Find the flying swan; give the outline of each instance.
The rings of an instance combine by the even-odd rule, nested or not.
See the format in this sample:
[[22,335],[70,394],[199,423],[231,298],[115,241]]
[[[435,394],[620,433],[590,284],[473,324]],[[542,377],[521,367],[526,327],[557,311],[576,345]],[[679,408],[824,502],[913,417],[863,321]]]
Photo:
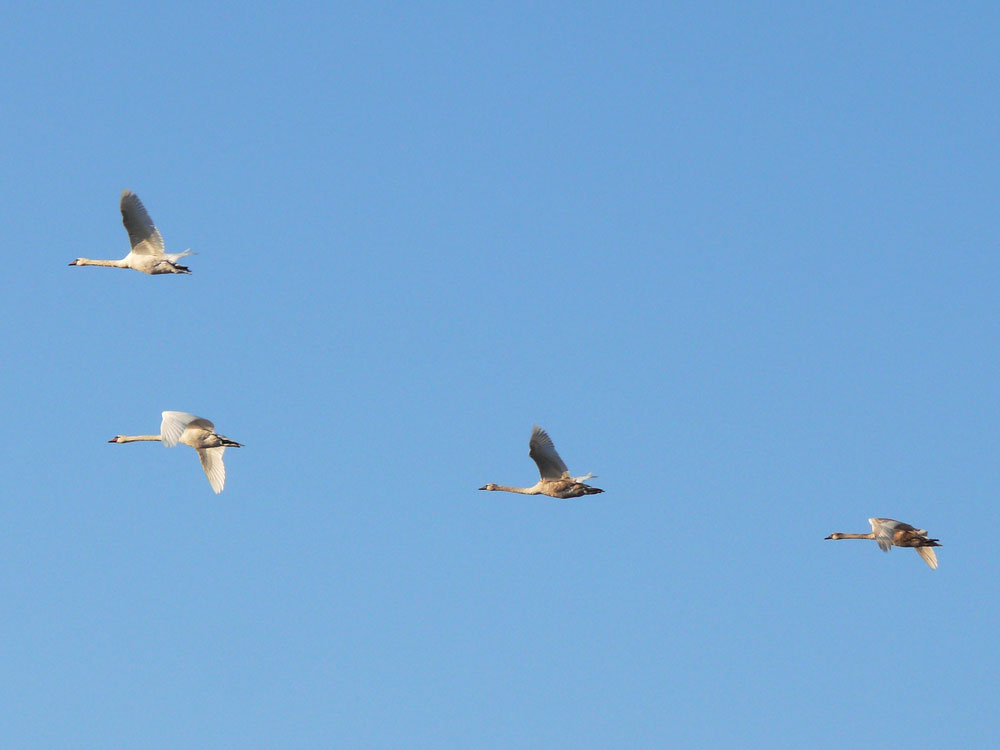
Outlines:
[[940,546],[939,540],[928,538],[926,530],[916,528],[908,524],[887,518],[868,518],[869,522],[872,528],[872,532],[867,534],[834,533],[827,537],[828,540],[853,539],[873,539],[883,551],[888,552],[892,546],[915,548],[918,553],[931,569],[937,569],[938,563],[934,547]]
[[501,491],[533,495],[543,494],[555,498],[572,498],[605,492],[603,490],[583,483],[595,475],[589,474],[579,477],[571,477],[565,464],[555,450],[553,442],[546,432],[536,425],[533,429],[529,443],[529,455],[537,464],[540,474],[540,479],[534,486],[526,488],[511,487],[490,483],[479,488],[480,490]]
[[191,254],[190,250],[181,253],[171,254],[165,253],[163,239],[137,195],[126,188],[121,195],[120,206],[124,224],[129,236],[131,251],[122,260],[95,260],[84,258],[76,258],[68,265],[87,266],[102,266],[133,269],[150,275],[171,273],[178,274],[190,274],[189,268],[177,263],[181,258]]
[[142,435],[136,436],[118,435],[111,439],[109,443],[126,443],[142,441],[159,441],[169,447],[175,446],[178,442],[195,448],[210,484],[215,493],[222,493],[225,482],[225,470],[223,455],[226,447],[243,447],[242,445],[216,433],[212,422],[188,413],[165,410],[162,414],[161,435]]

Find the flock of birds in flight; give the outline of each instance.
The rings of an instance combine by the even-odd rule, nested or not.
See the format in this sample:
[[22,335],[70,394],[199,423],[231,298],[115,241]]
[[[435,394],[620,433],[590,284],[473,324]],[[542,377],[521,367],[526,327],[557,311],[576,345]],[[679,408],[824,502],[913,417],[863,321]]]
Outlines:
[[[126,268],[152,275],[163,274],[190,274],[190,270],[178,261],[191,254],[190,250],[174,254],[166,253],[163,238],[137,195],[126,188],[121,195],[120,208],[131,246],[130,252],[120,260],[75,259],[68,265]],[[117,443],[156,441],[170,447],[180,443],[195,448],[211,487],[217,493],[222,493],[225,483],[224,451],[228,447],[244,447],[239,443],[216,433],[211,421],[186,412],[164,411],[159,435],[116,436],[108,442]],[[540,476],[538,482],[530,487],[521,488],[489,483],[478,489],[489,491],[502,491],[531,495],[543,495],[563,499],[602,493],[602,489],[585,484],[594,474],[572,477],[548,434],[538,426],[534,426],[529,443],[529,455],[536,463]],[[831,540],[854,539],[874,540],[883,551],[888,552],[892,546],[914,548],[931,569],[936,569],[938,564],[934,547],[940,546],[939,540],[930,538],[925,530],[889,518],[869,518],[872,532],[865,534],[836,532],[825,538]]]

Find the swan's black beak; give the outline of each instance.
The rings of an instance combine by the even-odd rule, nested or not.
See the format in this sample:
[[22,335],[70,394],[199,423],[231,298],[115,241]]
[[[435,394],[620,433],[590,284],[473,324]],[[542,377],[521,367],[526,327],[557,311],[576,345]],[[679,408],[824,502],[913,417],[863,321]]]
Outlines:
[[483,486],[483,487],[478,488],[478,490],[486,490],[487,488],[487,486]]
[[117,436],[107,441],[110,443],[116,443],[117,441]]
[[827,540],[829,540],[833,538],[833,535],[831,535],[824,538]]
[[72,261],[67,265],[71,266],[76,265],[76,260]]

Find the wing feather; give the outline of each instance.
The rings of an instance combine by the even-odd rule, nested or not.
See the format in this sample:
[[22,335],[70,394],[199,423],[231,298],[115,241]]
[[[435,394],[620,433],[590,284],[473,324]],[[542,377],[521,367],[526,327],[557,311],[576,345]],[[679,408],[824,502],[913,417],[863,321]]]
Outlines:
[[210,431],[214,431],[214,425],[208,421],[189,413],[174,411],[163,411],[162,415],[161,430],[161,440],[165,446],[171,447],[176,446],[186,428],[193,423],[202,423],[195,426],[204,427]]
[[124,225],[128,233],[132,252],[137,255],[161,256],[164,252],[164,243],[162,237],[142,203],[136,194],[126,188],[121,195],[120,206]]
[[201,464],[212,488],[216,494],[223,492],[225,481],[225,469],[223,459],[225,448],[225,447],[206,448],[197,449]]
[[935,551],[933,547],[925,546],[915,548],[918,553],[928,565],[932,569],[937,569],[938,563]]
[[869,521],[875,535],[875,539],[879,547],[885,552],[889,552],[893,544],[893,531],[898,523],[892,519],[874,518],[870,518]]
[[569,473],[565,464],[556,451],[553,442],[546,432],[536,425],[533,429],[529,443],[529,455],[537,465],[542,479],[558,479]]

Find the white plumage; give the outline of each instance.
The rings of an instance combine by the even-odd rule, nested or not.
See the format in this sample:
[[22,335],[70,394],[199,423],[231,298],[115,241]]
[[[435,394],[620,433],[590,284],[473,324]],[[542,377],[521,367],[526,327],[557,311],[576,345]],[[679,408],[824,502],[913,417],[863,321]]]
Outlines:
[[194,448],[197,452],[203,469],[213,490],[217,493],[223,492],[226,476],[223,455],[226,447],[242,447],[242,445],[216,433],[214,424],[208,420],[189,413],[174,411],[163,411],[160,435],[146,435],[134,436],[118,435],[108,442],[123,443],[143,441],[159,441],[169,448],[180,443]]
[[121,195],[120,206],[124,225],[128,233],[131,247],[130,253],[120,260],[96,260],[84,258],[76,258],[69,265],[86,266],[84,265],[128,268],[152,275],[169,273],[180,274],[190,274],[189,268],[176,263],[183,257],[192,254],[189,250],[181,253],[171,254],[165,253],[163,238],[137,195],[126,188]]

